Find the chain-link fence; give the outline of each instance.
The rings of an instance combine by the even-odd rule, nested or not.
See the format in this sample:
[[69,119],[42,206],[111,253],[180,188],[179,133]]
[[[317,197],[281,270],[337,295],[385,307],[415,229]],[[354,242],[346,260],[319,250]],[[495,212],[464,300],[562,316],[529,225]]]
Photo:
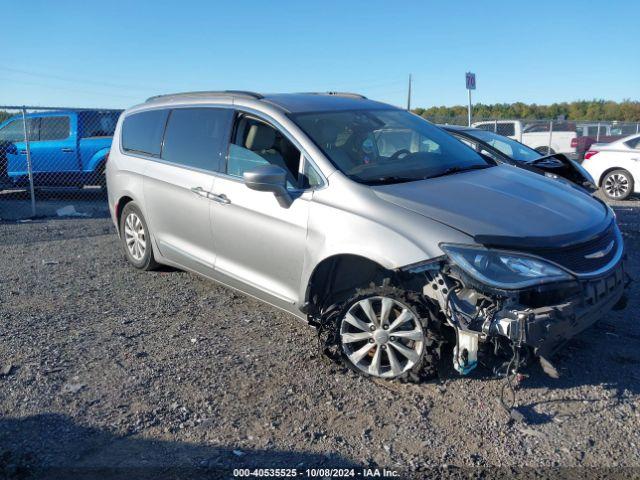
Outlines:
[[[472,127],[493,132],[516,140],[534,149],[543,154],[562,153],[580,161],[594,143],[609,143],[634,134],[640,133],[640,122],[596,121],[553,120],[503,119],[479,119],[475,118],[472,123]],[[443,124],[467,126],[467,117],[425,117],[430,121],[437,124]]]
[[[16,220],[44,216],[108,216],[104,170],[114,131],[121,110],[0,106],[0,220]],[[509,119],[476,119],[471,126],[513,138],[543,154],[552,153],[564,153],[580,161],[594,143],[608,143],[633,134],[640,133],[640,122],[543,120]],[[468,125],[466,117],[426,118],[437,124]]]
[[108,214],[104,171],[116,123],[121,111],[100,109],[55,108],[0,106],[0,220],[14,220],[44,216],[103,216]]

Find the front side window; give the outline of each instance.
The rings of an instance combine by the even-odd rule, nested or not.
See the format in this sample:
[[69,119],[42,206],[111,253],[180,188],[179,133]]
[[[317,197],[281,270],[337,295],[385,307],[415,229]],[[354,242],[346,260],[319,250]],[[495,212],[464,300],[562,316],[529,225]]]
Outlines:
[[151,110],[138,113],[134,113],[127,116],[124,120],[122,128],[122,147],[124,151],[144,154],[152,156],[159,157],[161,150],[161,144],[166,121],[168,114],[168,110]]
[[221,166],[228,137],[229,128],[233,113],[230,109],[200,108],[185,108],[172,110],[168,119],[161,155],[164,160],[186,166],[211,171],[218,171]]
[[70,135],[70,118],[67,116],[59,116],[55,117],[40,117],[40,134],[39,141],[60,140],[67,139]]
[[323,151],[336,167],[353,180],[370,185],[413,181],[457,172],[463,170],[489,167],[493,165],[477,153],[442,130],[419,117],[403,110],[390,109],[386,110],[365,110],[295,114],[290,116]]
[[240,116],[237,122],[234,137],[229,148],[226,173],[231,176],[242,177],[244,172],[261,165],[271,164],[282,167],[287,173],[287,188],[292,189],[298,188],[299,182],[300,151],[280,132],[270,125],[258,119],[248,116]]
[[536,151],[512,139],[490,132],[479,130],[469,130],[468,133],[474,137],[488,144],[514,160],[526,162],[541,158],[542,155]]

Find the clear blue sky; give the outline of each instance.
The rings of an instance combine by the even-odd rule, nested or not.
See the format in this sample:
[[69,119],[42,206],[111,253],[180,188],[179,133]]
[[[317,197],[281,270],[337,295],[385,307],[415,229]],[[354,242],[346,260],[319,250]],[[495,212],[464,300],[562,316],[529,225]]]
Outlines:
[[580,99],[640,99],[640,2],[636,0],[597,2],[588,0],[432,1],[241,1],[220,2],[201,0],[148,1],[122,0],[24,0],[2,10],[3,45],[0,51],[0,104],[105,107],[126,107],[155,94],[189,90],[246,89],[267,92],[349,90],[395,104],[405,104],[407,77],[412,72],[414,79],[413,106],[465,104],[464,71],[476,71],[478,88],[473,99],[485,103],[522,101],[542,104]]

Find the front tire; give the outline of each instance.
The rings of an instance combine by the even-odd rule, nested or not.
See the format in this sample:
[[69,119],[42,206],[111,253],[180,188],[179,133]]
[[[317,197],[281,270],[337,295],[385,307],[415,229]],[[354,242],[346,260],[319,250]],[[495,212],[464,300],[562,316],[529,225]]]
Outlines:
[[432,377],[436,372],[439,348],[440,344],[432,329],[430,318],[422,304],[410,292],[390,286],[383,286],[359,290],[342,305],[335,324],[336,333],[335,337],[343,362],[351,369],[365,376],[394,380],[415,380]]
[[606,174],[602,180],[601,187],[604,194],[609,200],[618,200],[618,201],[627,199],[633,192],[634,188],[634,180],[631,174],[627,171],[623,169],[616,169]]
[[155,260],[151,243],[151,236],[147,224],[141,211],[134,201],[126,204],[122,212],[120,220],[120,236],[127,261],[137,269],[148,271],[157,268],[159,265]]

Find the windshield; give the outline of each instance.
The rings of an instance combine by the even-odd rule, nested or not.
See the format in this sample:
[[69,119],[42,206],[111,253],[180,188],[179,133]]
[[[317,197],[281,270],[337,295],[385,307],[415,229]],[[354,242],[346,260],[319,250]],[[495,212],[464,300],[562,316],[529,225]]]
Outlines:
[[406,182],[456,173],[463,171],[492,166],[486,159],[442,130],[417,116],[405,111],[404,110],[365,110],[295,114],[291,117],[300,127],[323,151],[336,167],[353,180],[370,185]]
[[513,139],[489,131],[479,130],[468,130],[467,133],[472,136],[490,145],[514,160],[526,162],[532,161],[542,157],[542,155],[533,149],[530,148]]

